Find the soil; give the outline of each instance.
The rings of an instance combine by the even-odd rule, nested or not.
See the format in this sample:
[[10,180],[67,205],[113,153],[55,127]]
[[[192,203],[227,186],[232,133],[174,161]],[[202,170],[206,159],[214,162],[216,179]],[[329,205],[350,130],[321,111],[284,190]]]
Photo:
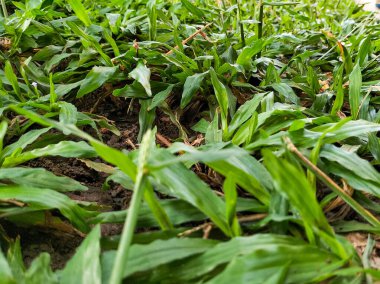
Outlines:
[[[44,168],[59,176],[66,176],[74,179],[88,187],[88,191],[72,192],[66,194],[73,200],[92,202],[102,207],[106,211],[112,211],[125,209],[130,201],[131,193],[115,183],[107,190],[101,189],[108,175],[96,171],[86,166],[86,164],[78,159],[55,157],[45,157],[30,161],[24,166]],[[76,105],[78,110],[88,114],[106,118],[114,124],[120,132],[119,136],[106,129],[101,129],[103,142],[114,148],[132,150],[138,147],[137,137],[139,129],[138,122],[139,105],[128,100],[111,96],[102,96],[95,93],[77,101]],[[53,269],[62,269],[83,240],[83,236],[77,233],[69,233],[41,227],[23,228],[2,220],[0,226],[3,226],[9,237],[14,238],[20,236],[23,258],[27,267],[41,252],[48,252],[51,256],[51,264]],[[171,123],[169,117],[162,113],[158,113],[156,124],[161,135],[170,142],[178,137],[179,132],[176,126]],[[121,234],[122,224],[103,224],[101,228],[103,237]],[[95,131],[89,127],[84,130],[95,136]],[[102,162],[99,158],[94,161]],[[162,144],[160,140],[156,142]]]

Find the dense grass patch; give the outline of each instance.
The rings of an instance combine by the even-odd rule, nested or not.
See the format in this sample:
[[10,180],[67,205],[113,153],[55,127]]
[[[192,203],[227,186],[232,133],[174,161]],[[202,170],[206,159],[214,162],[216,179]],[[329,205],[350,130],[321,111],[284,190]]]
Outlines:
[[[375,17],[364,11],[351,0],[327,1],[206,0],[146,1],[31,0],[22,2],[0,0],[0,243],[0,278],[3,283],[254,283],[371,283],[380,279],[378,250],[380,179],[380,113],[379,109],[380,75],[380,27]],[[60,268],[53,271],[49,253],[42,253],[29,265],[25,265],[25,248],[9,229],[14,226],[32,231],[47,230],[54,236],[68,234],[83,240],[73,256]],[[85,198],[88,192],[100,196],[112,192],[112,201],[107,203],[95,198]],[[117,207],[114,202],[121,189],[127,199]],[[119,224],[117,232],[104,234],[104,229],[111,224]],[[358,244],[358,236],[365,236],[364,244]]]

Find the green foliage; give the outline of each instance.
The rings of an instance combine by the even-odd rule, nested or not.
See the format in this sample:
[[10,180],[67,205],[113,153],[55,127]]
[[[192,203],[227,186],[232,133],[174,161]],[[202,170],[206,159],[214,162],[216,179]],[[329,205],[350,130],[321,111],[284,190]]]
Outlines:
[[[52,272],[49,253],[41,253],[27,268],[23,261],[23,240],[10,238],[5,227],[0,227],[0,283],[244,283],[360,283],[380,280],[380,276],[370,263],[374,237],[369,236],[362,262],[350,243],[341,236],[349,232],[379,233],[380,143],[379,56],[380,44],[376,18],[360,9],[352,0],[280,2],[269,1],[153,0],[121,1],[54,0],[16,2],[0,0],[0,219],[32,230],[37,226],[52,229],[62,228],[81,235],[88,233],[75,253],[62,270]],[[73,160],[95,170],[105,179],[104,190],[116,183],[133,195],[128,208],[120,211],[110,211],[95,202],[73,201],[66,193],[88,190],[83,181],[56,174],[47,169],[33,167],[33,160],[46,159]],[[113,103],[122,122],[138,122],[137,147],[129,138],[129,129],[120,129],[96,109],[107,108],[109,102]],[[100,224],[120,223],[125,225],[120,236],[101,237]],[[109,133],[132,146],[133,150],[112,148]],[[174,129],[170,141],[163,132],[166,127]]]

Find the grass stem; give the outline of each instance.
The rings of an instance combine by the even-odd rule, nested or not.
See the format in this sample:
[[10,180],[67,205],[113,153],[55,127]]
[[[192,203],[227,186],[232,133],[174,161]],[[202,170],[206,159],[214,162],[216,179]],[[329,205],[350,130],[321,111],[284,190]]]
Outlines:
[[139,156],[138,169],[131,202],[123,229],[114,264],[109,284],[121,284],[123,276],[123,272],[127,264],[128,256],[129,251],[131,242],[133,237],[138,215],[139,210],[140,206],[144,193],[146,179],[147,175],[146,170],[146,165],[148,156],[149,148],[151,145],[153,135],[149,129],[144,136],[141,145]]
[[310,170],[324,183],[335,193],[339,196],[359,214],[371,224],[377,228],[380,228],[380,222],[374,215],[364,208],[355,200],[342,188],[337,184],[326,174],[315,165],[306,157],[300,152],[288,137],[283,137],[289,151],[296,155],[304,166],[305,166]]
[[8,14],[7,9],[5,4],[5,0],[0,0],[1,2],[2,9],[4,18],[6,19],[8,18]]

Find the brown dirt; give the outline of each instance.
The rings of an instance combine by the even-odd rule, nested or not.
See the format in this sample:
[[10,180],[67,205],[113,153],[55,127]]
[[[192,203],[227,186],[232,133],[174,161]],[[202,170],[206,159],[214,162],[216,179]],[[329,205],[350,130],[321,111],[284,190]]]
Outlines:
[[62,269],[67,261],[72,257],[76,249],[80,244],[83,239],[80,236],[42,228],[32,227],[34,229],[18,227],[11,223],[2,221],[0,225],[2,225],[6,231],[9,237],[15,239],[18,235],[20,238],[22,252],[25,265],[28,267],[35,258],[41,253],[45,252],[50,253],[52,269]]
[[[80,201],[93,202],[110,211],[119,210],[126,208],[132,195],[119,185],[111,184],[110,190],[103,190],[102,187],[107,175],[87,167],[82,161],[72,158],[50,157],[44,157],[27,162],[26,166],[44,168],[60,176],[66,176],[75,179],[88,187],[88,191],[72,192],[66,194],[71,198]],[[122,134],[118,136],[109,131],[101,128],[103,141],[114,148],[132,150],[138,146],[137,137],[139,129],[138,120],[139,105],[123,98],[118,98],[111,96],[102,96],[97,92],[75,102],[76,106],[80,111],[104,117],[112,121]],[[77,234],[70,234],[44,228],[26,228],[18,227],[11,223],[2,221],[1,224],[12,239],[20,235],[23,256],[26,265],[29,266],[33,259],[43,252],[47,252],[51,255],[52,269],[62,269],[66,262],[72,257],[83,238]],[[156,121],[158,132],[170,141],[178,137],[179,131],[166,115],[159,112]],[[122,225],[118,224],[103,224],[102,229],[102,236],[110,236],[121,233]],[[85,131],[95,136],[94,130],[86,126]],[[100,162],[100,159],[94,160]]]

